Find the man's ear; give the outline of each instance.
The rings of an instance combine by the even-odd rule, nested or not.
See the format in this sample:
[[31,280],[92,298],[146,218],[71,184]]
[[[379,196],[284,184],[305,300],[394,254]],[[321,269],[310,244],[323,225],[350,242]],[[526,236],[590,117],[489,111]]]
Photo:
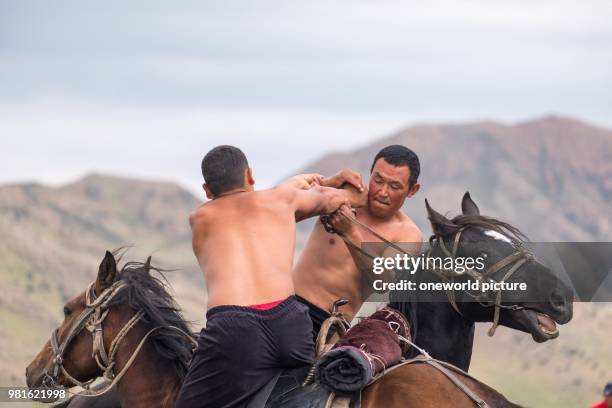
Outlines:
[[409,198],[415,195],[420,189],[420,185],[419,183],[415,183],[414,185],[410,187],[406,196],[408,198]]
[[215,198],[214,194],[213,194],[205,182],[202,186],[205,192],[207,198],[211,200]]
[[480,215],[480,212],[478,207],[475,202],[471,199],[469,192],[467,192],[463,195],[461,206],[463,215]]
[[427,199],[425,199],[425,203],[428,215],[428,218],[431,224],[434,234],[440,236],[444,237],[449,235],[458,228],[452,222],[441,214],[431,208],[429,204]]
[[96,295],[99,295],[114,282],[117,270],[116,269],[116,261],[112,253],[106,250],[105,256],[100,264],[98,273],[97,278],[95,284],[95,291]]
[[255,181],[252,174],[252,169],[249,167],[245,169],[245,181],[247,185],[252,186],[255,184]]

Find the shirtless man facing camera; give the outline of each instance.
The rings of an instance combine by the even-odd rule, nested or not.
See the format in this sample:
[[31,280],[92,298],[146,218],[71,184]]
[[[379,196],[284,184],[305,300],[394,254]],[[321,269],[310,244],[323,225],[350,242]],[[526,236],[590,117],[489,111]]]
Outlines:
[[254,179],[244,153],[234,146],[218,146],[207,153],[202,162],[202,172],[205,180],[204,189],[209,201],[193,212],[190,218],[193,236],[193,249],[205,277],[208,295],[207,325],[200,333],[197,348],[177,400],[176,407],[241,407],[281,369],[312,364],[314,349],[311,334],[312,326],[307,307],[296,300],[291,273],[295,243],[296,221],[316,215],[333,213],[342,205],[357,205],[364,202],[364,193],[315,185],[320,175],[302,175],[270,190],[254,191]]
[[[316,337],[323,321],[329,316],[329,312],[334,302],[339,299],[346,299],[350,302],[341,310],[348,322],[354,317],[369,294],[373,293],[372,284],[373,275],[371,271],[357,265],[367,263],[357,251],[348,248],[337,235],[326,232],[321,222],[317,222],[293,272],[294,283],[298,300],[308,306],[313,325],[313,336]],[[372,164],[366,206],[357,210],[356,217],[379,234],[392,242],[411,243],[411,252],[419,252],[422,239],[421,231],[400,209],[406,199],[417,193],[420,187],[417,181],[420,171],[418,156],[411,150],[401,145],[392,145],[384,148],[376,155]],[[349,207],[343,206],[339,213],[332,217],[332,225],[336,231],[343,234],[358,246],[365,242],[380,242],[378,239],[348,220],[346,216],[352,216]]]

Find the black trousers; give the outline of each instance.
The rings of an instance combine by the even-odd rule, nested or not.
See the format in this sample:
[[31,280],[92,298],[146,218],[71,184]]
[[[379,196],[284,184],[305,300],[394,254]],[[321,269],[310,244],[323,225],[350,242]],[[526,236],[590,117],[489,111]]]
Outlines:
[[207,325],[200,333],[196,350],[176,403],[176,408],[211,407],[209,408],[244,407],[255,393],[277,374],[279,370],[313,364],[314,348],[312,337],[312,324],[307,307],[292,296],[272,309],[262,310],[239,306],[221,306],[210,309],[207,314]]
[[331,316],[331,314],[308,301],[308,300],[296,294],[295,298],[301,303],[307,306],[309,315],[312,322],[313,330],[312,328],[313,342],[316,342],[317,337],[323,323],[327,319]]

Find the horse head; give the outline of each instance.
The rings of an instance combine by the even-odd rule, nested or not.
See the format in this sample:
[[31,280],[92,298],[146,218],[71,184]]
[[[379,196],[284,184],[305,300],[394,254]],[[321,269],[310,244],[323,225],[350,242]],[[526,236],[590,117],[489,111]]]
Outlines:
[[100,265],[96,279],[85,290],[64,305],[64,320],[52,333],[51,337],[26,369],[26,381],[30,388],[44,386],[60,386],[71,387],[77,385],[85,387],[101,375],[117,383],[130,367],[141,348],[155,354],[155,364],[165,364],[164,369],[175,374],[179,380],[184,376],[192,350],[192,343],[188,337],[189,329],[163,282],[149,273],[151,269],[158,270],[150,265],[150,256],[146,263],[127,262],[119,272],[115,256],[107,251]]
[[432,238],[432,254],[462,258],[480,259],[482,269],[462,274],[455,273],[451,278],[454,282],[464,282],[468,280],[478,280],[481,288],[485,282],[492,286],[501,282],[515,283],[525,283],[521,287],[506,290],[454,291],[450,300],[456,310],[467,319],[477,322],[494,322],[488,334],[492,336],[498,324],[531,334],[535,342],[542,342],[558,337],[559,333],[557,324],[565,324],[572,319],[573,291],[546,266],[536,259],[523,245],[525,236],[517,229],[509,224],[480,214],[478,207],[466,191],[462,201],[462,214],[450,219],[437,212],[426,203],[429,218],[434,234]]

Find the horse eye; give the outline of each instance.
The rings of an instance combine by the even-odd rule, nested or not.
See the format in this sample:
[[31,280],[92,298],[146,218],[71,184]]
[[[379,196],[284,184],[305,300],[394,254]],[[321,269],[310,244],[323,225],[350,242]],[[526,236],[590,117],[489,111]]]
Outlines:
[[70,315],[71,314],[71,310],[68,307],[64,307],[63,312],[64,312],[64,316],[66,317]]

